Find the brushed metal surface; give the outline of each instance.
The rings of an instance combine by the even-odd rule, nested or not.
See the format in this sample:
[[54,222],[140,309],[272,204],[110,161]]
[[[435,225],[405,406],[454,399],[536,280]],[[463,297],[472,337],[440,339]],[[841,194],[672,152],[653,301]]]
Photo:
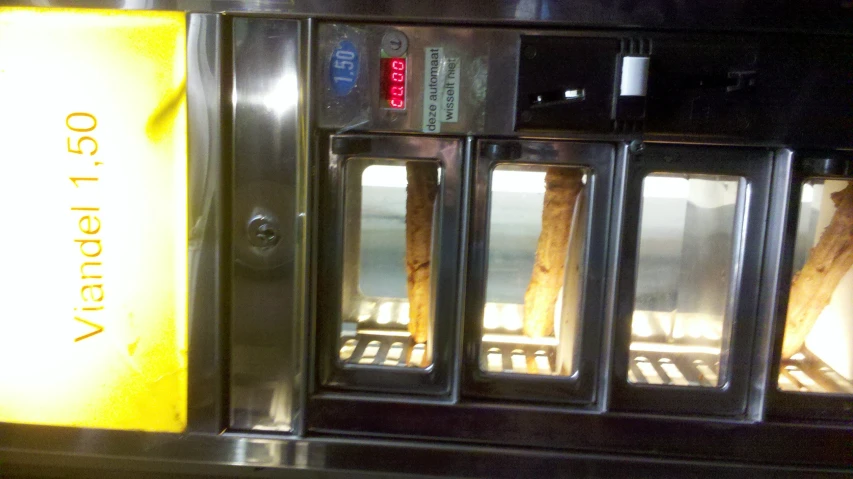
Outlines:
[[[738,460],[714,463],[706,458],[681,459],[643,457],[630,454],[657,448],[683,431],[684,422],[650,419],[644,420],[619,418],[620,426],[612,418],[601,420],[594,416],[580,416],[578,421],[563,423],[558,443],[619,438],[627,444],[624,454],[571,451],[532,451],[527,443],[521,447],[490,447],[471,445],[414,442],[409,440],[345,439],[324,438],[294,439],[229,435],[164,434],[120,431],[89,430],[0,424],[0,472],[7,473],[16,464],[63,467],[62,477],[73,477],[72,468],[79,467],[105,471],[88,477],[149,477],[139,471],[159,473],[168,476],[184,473],[201,476],[258,477],[303,477],[294,472],[323,470],[317,477],[326,477],[330,470],[392,474],[383,477],[403,477],[407,474],[453,477],[483,477],[496,478],[538,477],[561,478],[595,477],[645,478],[649,477],[780,478],[793,477],[850,477],[841,464],[850,464],[843,430],[825,431],[834,441],[816,446],[812,436],[794,425],[764,425],[752,441],[726,441],[738,428],[707,427],[689,441],[674,442],[676,449],[690,447],[689,443],[708,444],[720,443],[739,452]],[[500,424],[494,431],[500,433],[515,426],[505,421],[506,413],[499,408],[481,414],[466,408],[448,419],[449,423],[433,424],[438,428],[471,420]],[[822,447],[825,459],[833,455],[835,464],[818,466],[799,466],[790,464],[815,452]],[[779,445],[794,439],[815,445],[788,457]],[[569,431],[590,427],[595,425],[599,434],[565,434]],[[761,455],[789,465],[771,465],[757,463]],[[372,419],[352,415],[351,419],[357,422]]]
[[374,20],[405,22],[416,20],[434,22],[454,21],[493,23],[536,23],[567,26],[624,27],[644,27],[675,30],[689,28],[732,30],[769,30],[853,32],[853,9],[848,2],[841,0],[819,0],[808,2],[793,0],[727,0],[720,2],[697,2],[686,0],[656,0],[645,2],[630,0],[583,0],[570,2],[558,0],[477,0],[462,2],[454,0],[419,1],[413,0],[389,0],[371,1],[349,0],[24,0],[0,0],[0,4],[77,7],[138,9],[181,10],[192,12],[245,12],[320,17],[370,17]]
[[[303,71],[300,34],[302,26],[297,20],[251,18],[233,18],[226,36],[232,59],[231,93],[233,142],[229,167],[231,208],[230,241],[230,427],[237,429],[294,431],[303,378],[303,318],[301,308],[305,282],[303,278],[305,195],[303,177],[305,165],[302,117],[303,101],[300,77]],[[247,227],[259,215],[276,224],[277,243],[258,246]]]
[[223,325],[220,265],[223,254],[222,236],[223,224],[221,90],[221,16],[212,14],[188,15],[187,42],[187,78],[189,174],[189,340],[188,431],[215,433],[222,429],[224,416],[222,368]]

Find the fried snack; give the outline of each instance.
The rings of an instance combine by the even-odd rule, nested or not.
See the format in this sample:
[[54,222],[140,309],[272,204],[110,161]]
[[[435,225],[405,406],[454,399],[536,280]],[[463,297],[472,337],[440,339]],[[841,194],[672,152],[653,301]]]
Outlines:
[[430,324],[430,281],[431,247],[434,204],[437,192],[437,165],[425,162],[408,162],[406,166],[408,184],[407,189],[406,212],[406,262],[408,297],[410,305],[408,330],[416,343],[423,343],[427,341]]
[[525,294],[523,331],[525,335],[536,338],[554,334],[554,312],[558,294],[563,285],[566,259],[573,213],[578,196],[583,188],[583,171],[577,168],[551,167],[546,170],[545,182],[546,186],[542,216],[542,227],[537,247],[536,258],[529,285]]
[[812,250],[804,266],[792,279],[782,353],[782,359],[788,359],[800,350],[823,309],[829,304],[833,293],[841,280],[853,265],[853,182],[850,182],[843,190],[833,193],[831,197],[836,208],[830,223],[823,232],[817,244]]

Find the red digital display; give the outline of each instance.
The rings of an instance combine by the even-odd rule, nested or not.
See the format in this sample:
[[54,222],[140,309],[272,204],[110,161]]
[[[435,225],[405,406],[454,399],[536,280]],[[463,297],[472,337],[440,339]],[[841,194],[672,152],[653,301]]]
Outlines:
[[387,107],[391,109],[405,109],[406,105],[406,86],[407,66],[405,58],[382,58],[380,68],[381,81],[380,84],[382,97],[385,102]]

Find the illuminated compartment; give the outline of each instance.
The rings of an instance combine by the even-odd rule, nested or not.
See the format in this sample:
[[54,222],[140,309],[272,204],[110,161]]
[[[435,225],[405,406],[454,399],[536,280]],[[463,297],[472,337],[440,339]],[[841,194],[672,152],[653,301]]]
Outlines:
[[778,382],[778,388],[784,391],[835,394],[853,394],[853,294],[853,224],[853,182],[842,180],[809,179],[803,185],[793,259],[793,277],[790,292]]
[[435,288],[432,268],[435,256],[433,245],[437,233],[433,225],[439,223],[440,171],[437,163],[426,161],[408,161],[353,159],[346,164],[344,241],[345,245],[344,276],[339,355],[340,362],[355,365],[422,368],[431,365]]
[[500,165],[493,170],[491,178],[486,299],[483,315],[481,351],[481,370],[488,372],[570,376],[576,371],[581,307],[583,266],[582,259],[586,238],[587,208],[586,169],[562,166]]
[[738,177],[724,176],[651,174],[644,179],[640,229],[636,289],[632,321],[628,380],[633,383],[693,387],[719,387],[725,385],[729,340],[733,311],[733,265],[738,264],[738,239],[740,232],[739,195],[744,186]]
[[0,8],[0,127],[2,131],[5,185],[0,190],[0,215],[3,219],[0,258],[4,279],[0,297],[0,421],[78,427],[181,432],[187,423],[187,208],[186,15],[182,12],[108,11],[64,9]]

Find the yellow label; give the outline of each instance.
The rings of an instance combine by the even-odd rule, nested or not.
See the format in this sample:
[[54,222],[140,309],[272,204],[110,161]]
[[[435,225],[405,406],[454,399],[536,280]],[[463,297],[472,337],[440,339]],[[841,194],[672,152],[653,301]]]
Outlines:
[[0,8],[0,287],[0,421],[70,426],[176,432],[185,429],[187,378],[187,155],[185,14],[181,13],[12,8]]

